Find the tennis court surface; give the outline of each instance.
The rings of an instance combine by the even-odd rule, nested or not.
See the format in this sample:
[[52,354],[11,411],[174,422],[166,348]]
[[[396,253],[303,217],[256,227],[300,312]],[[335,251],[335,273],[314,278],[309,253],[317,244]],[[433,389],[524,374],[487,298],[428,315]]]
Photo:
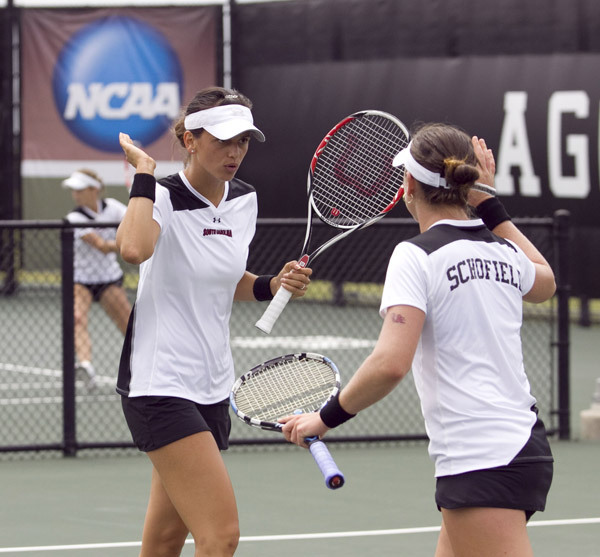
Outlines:
[[[331,451],[346,477],[346,485],[335,492],[327,489],[309,453],[295,446],[265,448],[259,451],[237,447],[224,454],[237,494],[242,537],[237,554],[242,557],[372,556],[381,557],[400,555],[424,557],[433,555],[441,517],[433,502],[433,470],[424,442],[345,445],[330,444]],[[121,557],[138,555],[150,476],[150,466],[145,456],[131,453],[107,457],[107,451],[92,454],[82,451],[77,458],[12,459],[0,462],[0,555],[87,557]],[[551,441],[555,457],[555,475],[546,511],[535,514],[530,523],[530,535],[536,557],[600,557],[600,441],[580,441],[579,436],[579,412],[589,406],[598,372],[598,326],[585,328],[572,325],[571,399],[573,441]],[[193,545],[187,543],[182,556],[193,556]]]
[[[382,557],[401,555],[416,557],[433,555],[441,516],[433,503],[433,469],[426,454],[425,443],[419,443],[348,448],[332,445],[331,449],[348,480],[343,488],[335,491],[327,490],[310,454],[296,447],[261,452],[231,451],[225,457],[237,493],[242,536],[237,555],[244,557],[373,556]],[[138,555],[151,468],[144,456],[92,457],[1,462],[0,555],[85,557],[120,557]],[[598,479],[599,445],[595,442],[555,441],[556,473],[546,512],[535,514],[530,523],[530,534],[536,555],[547,557],[597,557],[600,553],[600,490]],[[181,555],[193,556],[193,545],[189,542]]]

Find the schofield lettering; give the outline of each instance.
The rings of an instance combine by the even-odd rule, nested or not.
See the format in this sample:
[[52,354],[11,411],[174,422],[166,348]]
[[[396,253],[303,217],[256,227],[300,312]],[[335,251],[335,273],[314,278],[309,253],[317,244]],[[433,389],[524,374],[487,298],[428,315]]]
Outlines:
[[507,284],[518,289],[521,289],[520,278],[520,271],[505,261],[490,260],[478,258],[469,258],[460,261],[450,267],[446,271],[446,277],[450,284],[451,291],[468,282],[474,280],[488,280]]

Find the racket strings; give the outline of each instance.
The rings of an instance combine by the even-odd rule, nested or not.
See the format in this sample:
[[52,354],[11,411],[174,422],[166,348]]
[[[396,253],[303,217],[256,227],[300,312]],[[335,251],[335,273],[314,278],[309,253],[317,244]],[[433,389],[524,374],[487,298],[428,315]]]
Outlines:
[[395,155],[408,144],[408,138],[402,129],[394,122],[384,117],[367,115],[353,120],[338,130],[326,145],[317,160],[313,174],[312,195],[315,208],[324,220],[336,226],[352,226],[366,222],[381,214],[393,201],[403,180],[403,169],[393,167],[391,163]]
[[[366,220],[383,211],[395,197],[402,180],[402,171],[391,166],[394,150],[387,154],[382,150],[374,151],[372,145],[352,150],[352,156],[348,156],[347,151],[339,152],[344,148],[336,144],[329,152],[324,153],[323,164],[329,165],[328,179],[318,186],[314,195],[325,207],[331,207],[334,202],[344,209],[344,213],[352,220]],[[370,138],[360,139],[367,142]]]
[[248,376],[235,394],[235,402],[238,410],[247,416],[260,420],[274,423],[281,417],[292,414],[300,409],[303,413],[317,411],[329,397],[337,384],[336,374],[329,365],[321,361],[306,359],[289,359],[269,365]]

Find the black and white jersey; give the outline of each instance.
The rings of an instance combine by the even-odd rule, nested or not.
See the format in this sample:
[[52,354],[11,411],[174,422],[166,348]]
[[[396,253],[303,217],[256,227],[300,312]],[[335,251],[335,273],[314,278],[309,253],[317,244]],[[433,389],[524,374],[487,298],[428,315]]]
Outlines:
[[397,246],[390,260],[381,305],[382,316],[391,306],[408,305],[421,309],[427,315],[412,367],[430,442],[429,452],[436,465],[436,477],[508,464],[529,439],[536,416],[531,409],[535,403],[523,365],[520,331],[522,320],[522,297],[532,288],[535,278],[535,266],[516,245],[491,233],[480,220],[468,221],[441,220],[424,233]]
[[103,253],[82,239],[86,234],[93,233],[107,241],[116,240],[116,228],[93,228],[94,223],[121,222],[126,210],[126,206],[116,199],[109,198],[99,200],[97,212],[85,207],[77,207],[66,216],[66,220],[72,223],[82,223],[91,225],[85,228],[76,228],[74,232],[74,281],[78,283],[91,284],[98,284],[116,281],[122,277],[123,273],[115,252]]
[[162,228],[153,255],[141,265],[137,297],[123,351],[117,389],[119,393],[132,397],[149,395],[181,397],[202,404],[211,404],[227,398],[234,380],[234,368],[229,336],[229,323],[235,290],[245,271],[250,243],[255,233],[257,213],[257,197],[253,187],[237,179],[226,184],[223,200],[216,206],[193,189],[181,171],[157,183],[153,217]]

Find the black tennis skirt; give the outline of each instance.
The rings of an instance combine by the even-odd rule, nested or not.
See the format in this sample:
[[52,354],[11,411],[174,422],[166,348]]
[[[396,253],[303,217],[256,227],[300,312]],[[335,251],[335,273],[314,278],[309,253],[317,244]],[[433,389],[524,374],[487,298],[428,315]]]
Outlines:
[[437,478],[435,498],[438,508],[453,509],[471,507],[490,507],[525,510],[527,520],[537,511],[544,511],[553,475],[553,458],[543,422],[539,418],[532,429],[530,438],[524,447],[508,465]]
[[122,405],[125,417],[134,442],[140,451],[148,452],[155,450],[180,439],[204,431],[211,431],[220,450],[227,450],[231,424],[229,409],[229,399],[210,405],[202,405],[186,399],[174,397],[152,396],[128,397],[122,396]]

